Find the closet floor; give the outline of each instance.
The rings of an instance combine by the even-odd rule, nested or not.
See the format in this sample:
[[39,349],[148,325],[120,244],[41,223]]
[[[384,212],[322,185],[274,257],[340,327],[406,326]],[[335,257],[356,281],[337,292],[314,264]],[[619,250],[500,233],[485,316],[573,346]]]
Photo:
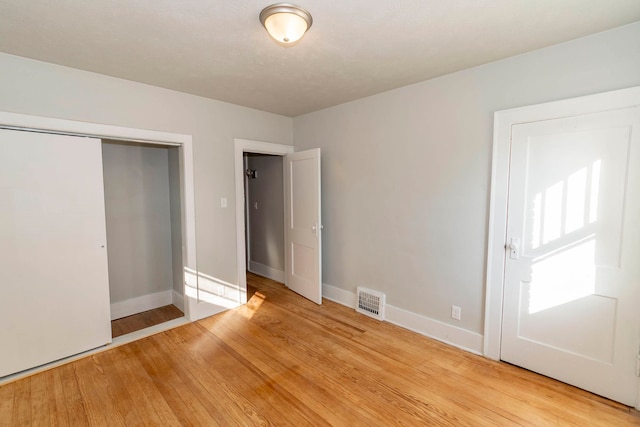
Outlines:
[[139,330],[169,321],[184,316],[183,312],[173,305],[169,305],[140,313],[111,321],[112,337],[113,338]]

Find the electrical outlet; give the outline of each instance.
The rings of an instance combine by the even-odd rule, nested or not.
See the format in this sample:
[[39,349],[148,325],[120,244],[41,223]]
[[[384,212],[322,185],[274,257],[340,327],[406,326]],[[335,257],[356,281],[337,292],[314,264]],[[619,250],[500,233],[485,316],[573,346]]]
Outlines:
[[461,308],[457,306],[452,306],[451,309],[451,317],[456,320],[461,320]]
[[221,208],[227,208],[227,199],[228,198],[224,197],[220,199],[220,204]]

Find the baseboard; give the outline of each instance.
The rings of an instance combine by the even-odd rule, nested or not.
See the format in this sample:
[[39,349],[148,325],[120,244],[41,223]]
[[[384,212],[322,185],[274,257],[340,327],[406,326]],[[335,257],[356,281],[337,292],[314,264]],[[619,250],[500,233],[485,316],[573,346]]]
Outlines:
[[[385,321],[456,347],[475,354],[482,355],[483,336],[479,334],[415,313],[387,304],[385,307]],[[356,294],[327,284],[323,284],[323,297],[351,308],[355,309],[356,301]]]
[[356,294],[352,292],[346,291],[342,289],[323,283],[322,293],[323,297],[330,300],[354,309],[355,309],[356,305]]
[[391,323],[420,334],[443,342],[478,355],[482,355],[483,335],[466,330],[431,318],[395,307],[387,304],[385,310],[386,320]]
[[169,305],[173,303],[173,290],[168,290],[129,299],[111,304],[111,320],[117,319],[164,306]]
[[174,290],[172,292],[172,304],[184,313],[185,312],[184,307],[184,296]]
[[276,269],[260,263],[253,261],[249,261],[248,270],[253,273],[263,276],[281,283],[284,283],[284,271]]

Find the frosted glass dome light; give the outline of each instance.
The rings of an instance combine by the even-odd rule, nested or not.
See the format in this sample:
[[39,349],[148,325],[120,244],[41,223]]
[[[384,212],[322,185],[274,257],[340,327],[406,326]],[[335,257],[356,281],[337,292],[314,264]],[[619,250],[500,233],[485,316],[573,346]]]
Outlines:
[[285,44],[291,44],[299,40],[312,25],[313,20],[309,12],[294,5],[286,3],[277,3],[263,9],[259,17],[262,24],[273,38],[280,43]]

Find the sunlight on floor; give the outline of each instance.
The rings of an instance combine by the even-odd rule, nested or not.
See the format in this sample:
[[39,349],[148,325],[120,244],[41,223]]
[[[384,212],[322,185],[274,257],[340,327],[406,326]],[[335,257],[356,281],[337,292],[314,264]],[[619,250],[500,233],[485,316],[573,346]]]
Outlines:
[[255,292],[255,294],[248,300],[246,304],[240,307],[237,312],[247,319],[251,319],[253,316],[264,302],[267,296],[259,292]]

